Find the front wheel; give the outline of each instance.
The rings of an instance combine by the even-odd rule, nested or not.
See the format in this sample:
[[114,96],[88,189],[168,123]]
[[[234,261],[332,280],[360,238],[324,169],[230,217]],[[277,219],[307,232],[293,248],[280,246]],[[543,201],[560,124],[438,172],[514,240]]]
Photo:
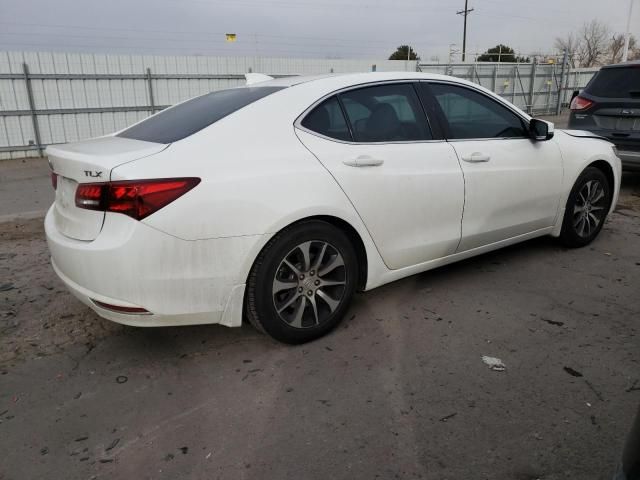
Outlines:
[[573,248],[585,246],[594,240],[602,228],[611,204],[612,196],[611,186],[603,172],[595,167],[588,167],[580,175],[570,193],[567,203],[560,236],[561,241],[567,246]]
[[297,224],[277,234],[261,252],[252,269],[247,283],[246,313],[249,320],[256,328],[285,343],[296,344],[313,340],[325,334],[337,325],[345,314],[355,290],[358,270],[355,250],[346,234],[327,222],[319,221],[306,221]]

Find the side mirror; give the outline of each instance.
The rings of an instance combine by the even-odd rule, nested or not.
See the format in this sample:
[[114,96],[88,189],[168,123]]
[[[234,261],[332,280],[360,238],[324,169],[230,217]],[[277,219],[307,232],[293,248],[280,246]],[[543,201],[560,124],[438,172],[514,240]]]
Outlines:
[[529,126],[529,132],[530,136],[533,140],[540,141],[550,140],[554,135],[554,127],[553,123],[538,119],[535,118],[530,121]]

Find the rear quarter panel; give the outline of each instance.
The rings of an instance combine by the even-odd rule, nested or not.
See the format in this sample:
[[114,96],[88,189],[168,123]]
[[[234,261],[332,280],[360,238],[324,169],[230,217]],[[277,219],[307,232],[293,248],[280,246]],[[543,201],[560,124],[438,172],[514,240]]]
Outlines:
[[304,147],[295,134],[293,124],[296,117],[308,104],[300,109],[279,108],[278,102],[269,101],[277,93],[253,104],[182,141],[176,142],[159,154],[120,166],[112,172],[112,180],[175,177],[201,177],[201,183],[182,197],[143,220],[145,224],[179,238],[187,240],[197,240],[255,235],[263,235],[264,240],[249,256],[242,270],[247,273],[260,250],[271,236],[296,221],[313,216],[333,216],[347,222],[358,232],[366,248],[370,275],[386,269],[367,230],[348,198],[330,174],[314,156]]

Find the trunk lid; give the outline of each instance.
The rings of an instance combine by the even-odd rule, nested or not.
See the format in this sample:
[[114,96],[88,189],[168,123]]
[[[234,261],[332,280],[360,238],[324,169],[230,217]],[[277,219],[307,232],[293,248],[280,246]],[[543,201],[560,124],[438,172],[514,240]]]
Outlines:
[[51,169],[57,176],[57,186],[53,213],[56,226],[59,232],[70,238],[87,241],[95,239],[101,230],[104,219],[104,212],[89,210],[75,207],[75,195],[78,184],[85,183],[108,182],[113,169],[122,164],[158,153],[165,149],[168,145],[112,136],[107,136],[69,144],[49,146],[46,151]]

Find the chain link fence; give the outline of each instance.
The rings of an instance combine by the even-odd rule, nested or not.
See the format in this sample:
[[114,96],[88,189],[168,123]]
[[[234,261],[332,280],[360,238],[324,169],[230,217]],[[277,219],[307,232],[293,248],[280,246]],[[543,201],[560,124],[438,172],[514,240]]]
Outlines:
[[470,81],[482,86],[498,94],[531,115],[559,115],[562,108],[568,106],[574,91],[583,89],[599,68],[585,69],[570,69],[566,64],[512,63],[501,63],[479,62],[475,63],[429,64],[424,63],[418,64],[418,69],[423,72],[449,75]]
[[453,75],[485,86],[533,114],[554,113],[570,100],[572,91],[584,87],[596,70],[572,71],[553,65],[491,63],[457,64],[419,64],[414,61],[268,58],[256,57],[154,56],[27,52],[0,52],[0,159],[41,155],[47,145],[73,141],[104,135],[121,129],[161,109],[197,95],[243,84],[245,72],[258,72],[276,76],[372,71],[420,71]]

